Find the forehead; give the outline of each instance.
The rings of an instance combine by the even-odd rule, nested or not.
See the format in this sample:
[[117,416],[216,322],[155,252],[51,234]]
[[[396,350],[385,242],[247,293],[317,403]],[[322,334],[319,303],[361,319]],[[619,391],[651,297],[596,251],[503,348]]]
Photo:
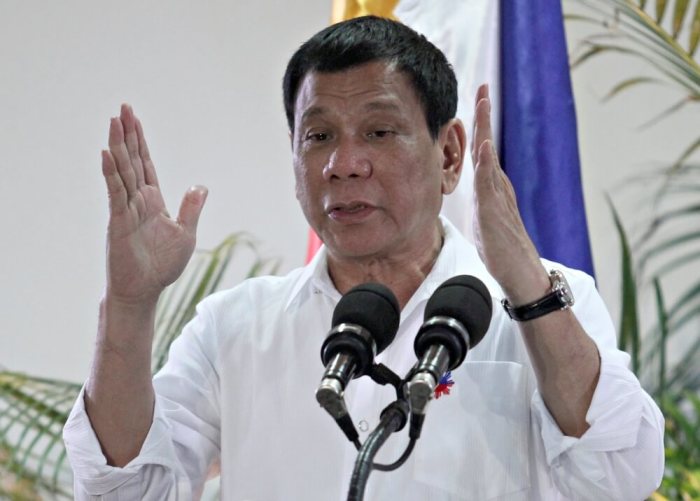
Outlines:
[[377,110],[393,111],[397,113],[408,115],[423,114],[422,106],[409,75],[391,63],[377,61],[360,65],[339,72],[323,72],[311,71],[304,76],[296,98],[294,112],[295,124],[300,124],[305,120],[316,116],[337,113],[347,114]]

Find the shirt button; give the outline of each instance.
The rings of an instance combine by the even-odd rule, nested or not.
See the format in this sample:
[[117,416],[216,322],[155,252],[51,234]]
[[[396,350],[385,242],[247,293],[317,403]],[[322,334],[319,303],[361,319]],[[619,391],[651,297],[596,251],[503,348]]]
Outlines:
[[358,422],[358,427],[361,432],[367,432],[369,429],[369,425],[367,421],[363,419]]

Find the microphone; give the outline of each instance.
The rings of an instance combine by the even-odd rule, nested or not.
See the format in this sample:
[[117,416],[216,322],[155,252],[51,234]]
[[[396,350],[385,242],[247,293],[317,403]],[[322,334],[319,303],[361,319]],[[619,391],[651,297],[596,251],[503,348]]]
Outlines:
[[407,385],[412,416],[411,431],[418,438],[427,406],[440,379],[444,373],[457,367],[463,362],[469,349],[477,345],[483,338],[490,324],[492,311],[492,300],[488,290],[482,281],[473,276],[461,275],[449,279],[438,287],[428,301],[424,315],[424,322],[415,338],[414,349],[419,360],[412,370],[412,376]]
[[393,293],[385,286],[375,283],[366,283],[354,287],[341,298],[333,312],[332,327],[321,348],[321,359],[326,368],[316,394],[317,401],[338,423],[352,442],[358,437],[351,421],[343,397],[345,388],[351,379],[367,374],[371,369],[374,358],[392,342],[398,329],[400,314],[398,302]]

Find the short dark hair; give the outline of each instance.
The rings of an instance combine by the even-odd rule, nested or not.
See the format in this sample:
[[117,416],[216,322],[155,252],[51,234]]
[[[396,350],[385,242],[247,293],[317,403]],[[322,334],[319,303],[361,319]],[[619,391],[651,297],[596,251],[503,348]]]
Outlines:
[[328,73],[339,72],[359,65],[376,61],[385,61],[396,64],[398,69],[408,74],[422,105],[428,129],[433,139],[437,138],[440,128],[455,116],[457,107],[457,84],[454,72],[443,53],[422,35],[398,22],[374,16],[365,16],[334,24],[317,33],[297,50],[288,63],[283,81],[284,106],[290,131],[294,129],[294,107],[299,85],[309,71]]

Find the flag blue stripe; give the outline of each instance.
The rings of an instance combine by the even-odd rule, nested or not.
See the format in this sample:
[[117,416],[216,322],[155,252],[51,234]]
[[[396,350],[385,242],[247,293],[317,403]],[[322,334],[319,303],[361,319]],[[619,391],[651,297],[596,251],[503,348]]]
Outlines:
[[526,2],[510,0],[501,0],[501,95],[502,103],[501,156],[503,167],[514,186],[523,221],[541,256],[593,274],[593,269],[581,182],[575,111],[560,0],[533,0]]

